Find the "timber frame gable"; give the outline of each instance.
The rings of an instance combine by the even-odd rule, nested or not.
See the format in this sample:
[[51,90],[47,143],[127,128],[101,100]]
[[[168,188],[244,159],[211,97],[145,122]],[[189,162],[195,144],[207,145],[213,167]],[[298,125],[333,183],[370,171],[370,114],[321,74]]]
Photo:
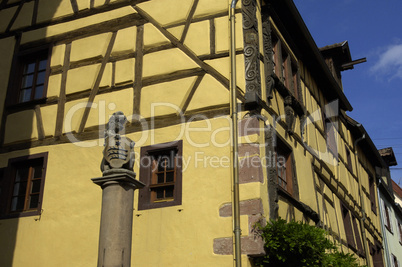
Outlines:
[[[189,13],[180,20],[162,24],[146,8],[146,1],[124,1],[116,0],[100,5],[91,0],[89,9],[83,9],[77,1],[71,1],[71,14],[39,22],[34,18],[31,23],[14,30],[19,24],[21,10],[29,10],[27,6],[34,2],[33,18],[38,17],[37,1],[23,1],[7,5],[7,0],[2,2],[2,11],[7,11],[17,7],[6,29],[0,34],[0,38],[7,38],[16,34],[15,51],[25,50],[50,44],[53,46],[51,59],[52,63],[50,70],[50,91],[44,101],[35,106],[37,115],[43,108],[56,110],[55,125],[44,125],[45,121],[36,115],[38,133],[27,140],[6,140],[10,134],[5,134],[8,116],[26,111],[26,107],[5,108],[1,126],[1,142],[3,151],[67,142],[66,133],[71,133],[76,140],[86,140],[99,136],[103,126],[88,122],[97,99],[101,94],[105,97],[112,92],[125,91],[132,88],[132,108],[129,113],[133,115],[132,124],[127,129],[128,133],[139,131],[149,119],[148,114],[143,114],[142,93],[145,87],[154,87],[160,84],[173,82],[193,77],[194,81],[187,88],[182,100],[178,105],[179,111],[153,118],[157,122],[168,119],[173,123],[179,119],[178,112],[186,116],[202,110],[214,117],[218,114],[228,114],[229,108],[228,99],[219,99],[218,104],[193,108],[191,104],[192,98],[197,95],[197,89],[211,83],[218,84],[228,91],[229,87],[228,73],[223,72],[222,60],[229,57],[228,47],[216,41],[216,35],[222,31],[222,20],[227,14],[227,10],[223,9],[215,14],[197,13],[198,0],[194,0],[189,7]],[[185,66],[171,72],[158,71],[154,74],[144,71],[144,67],[149,68],[148,58],[154,59],[157,54],[161,57],[173,50],[180,57],[171,61],[185,62]],[[98,35],[104,36],[105,49],[92,57],[81,59],[74,57],[75,43],[85,44],[85,40]],[[98,69],[87,79],[93,79],[92,83],[81,89],[70,89],[69,84],[72,74],[82,69],[93,69],[96,65]],[[70,103],[85,102],[77,125],[67,130],[65,121]],[[203,28],[204,32],[208,31],[209,43],[203,46],[208,47],[206,53],[199,53],[194,37],[193,25]],[[69,25],[76,19],[84,21],[83,25],[69,31],[42,37],[38,34],[40,29],[51,29],[64,25]],[[116,51],[115,47],[119,45],[121,32],[135,27],[135,32],[131,50]],[[115,76],[121,62],[133,61],[133,77],[121,82]],[[99,20],[98,24],[84,23],[91,18],[95,20],[101,13],[119,11],[130,14],[110,20]],[[245,100],[243,88],[238,87],[238,97],[241,101]],[[148,41],[150,33],[160,35],[156,41]],[[55,79],[59,80],[59,89],[51,82]],[[244,54],[240,44],[237,55]],[[238,18],[242,9],[237,9]],[[145,3],[145,10],[140,4]],[[222,90],[220,96],[225,94]],[[191,38],[190,43],[186,41]]]

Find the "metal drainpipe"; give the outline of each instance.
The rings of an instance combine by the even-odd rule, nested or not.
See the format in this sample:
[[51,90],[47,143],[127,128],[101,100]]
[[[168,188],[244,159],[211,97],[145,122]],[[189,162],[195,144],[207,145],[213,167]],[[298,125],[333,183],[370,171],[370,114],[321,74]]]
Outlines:
[[233,217],[234,239],[234,259],[236,267],[241,267],[241,239],[240,216],[239,181],[238,158],[238,120],[236,82],[236,54],[235,31],[235,7],[238,0],[232,0],[229,10],[230,32],[230,50],[231,72],[230,90],[231,94],[230,107],[231,105],[232,133],[232,167],[233,189]]
[[354,142],[355,154],[354,152],[355,157],[357,172],[360,199],[362,208],[362,218],[359,219],[360,226],[363,244],[364,244],[364,248],[366,256],[366,266],[371,267],[371,263],[369,260],[369,250],[367,244],[367,240],[365,230],[364,222],[366,219],[366,214],[364,202],[364,197],[362,193],[362,189],[361,180],[358,163],[359,163],[357,153],[357,143],[362,140],[366,138],[366,136],[364,132],[362,136],[362,137],[358,139]]

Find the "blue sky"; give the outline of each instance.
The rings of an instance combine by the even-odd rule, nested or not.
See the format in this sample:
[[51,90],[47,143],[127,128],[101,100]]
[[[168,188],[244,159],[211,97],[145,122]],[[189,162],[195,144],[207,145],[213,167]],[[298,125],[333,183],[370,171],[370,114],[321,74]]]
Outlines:
[[320,0],[294,0],[311,34],[319,47],[341,42],[347,39],[353,60],[366,57],[368,62],[356,65],[354,69],[342,72],[342,76],[344,91],[354,109],[348,115],[363,124],[378,149],[392,146],[399,165],[391,168],[391,178],[402,186],[402,54],[402,1],[396,0],[375,1],[371,0],[340,0],[336,1]]

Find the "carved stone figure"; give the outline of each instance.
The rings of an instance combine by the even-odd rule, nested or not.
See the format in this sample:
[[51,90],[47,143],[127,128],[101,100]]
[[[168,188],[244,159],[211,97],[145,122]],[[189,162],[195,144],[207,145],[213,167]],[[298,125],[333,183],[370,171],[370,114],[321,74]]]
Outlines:
[[125,127],[127,120],[126,116],[120,111],[113,113],[106,126],[105,133],[105,139],[102,163],[101,164],[101,168],[102,172],[104,172],[113,169],[123,169],[133,171],[134,162],[135,158],[133,149],[135,144],[132,140],[122,135],[124,133]]

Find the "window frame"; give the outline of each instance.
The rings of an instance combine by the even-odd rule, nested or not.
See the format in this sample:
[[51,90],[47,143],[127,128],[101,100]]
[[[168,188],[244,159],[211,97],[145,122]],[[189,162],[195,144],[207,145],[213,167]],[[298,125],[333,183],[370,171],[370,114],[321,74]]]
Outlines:
[[274,73],[282,84],[299,103],[303,103],[303,96],[302,98],[300,79],[299,75],[300,71],[298,66],[298,62],[293,53],[290,49],[288,45],[281,35],[276,31],[274,26],[272,34],[272,55],[273,71]]
[[[277,139],[275,150],[275,159],[274,161],[276,165],[275,167],[276,171],[276,176],[278,187],[281,190],[285,192],[291,196],[294,197],[295,193],[294,186],[294,178],[293,169],[296,167],[293,164],[292,156],[293,156],[292,150],[282,141],[278,138]],[[281,177],[280,172],[282,168],[280,168],[280,165],[283,165],[277,160],[279,160],[279,156],[285,158],[285,180]],[[284,181],[286,183],[286,187],[283,186],[281,181]]]
[[375,181],[373,175],[369,174],[369,192],[371,207],[372,212],[377,215],[376,197],[375,188]]
[[[20,51],[14,55],[12,70],[10,76],[7,97],[7,106],[22,106],[31,105],[39,103],[42,103],[46,101],[48,86],[50,74],[50,65],[52,48],[50,44],[38,47],[24,50]],[[43,89],[41,97],[35,98],[34,90],[31,91],[31,95],[29,100],[21,102],[20,99],[21,88],[23,80],[24,73],[24,66],[29,62],[33,61],[38,62],[45,59],[47,60],[45,69],[44,74],[44,78]],[[37,71],[37,66],[35,65],[35,75],[33,79],[32,83],[36,82],[38,72]],[[32,84],[36,87],[37,85]]]
[[[4,176],[2,187],[5,189],[3,194],[0,197],[0,199],[3,204],[0,208],[0,218],[10,218],[30,216],[41,215],[43,199],[46,174],[48,159],[48,152],[30,155],[9,159],[8,165],[5,169]],[[38,202],[37,207],[33,208],[27,208],[27,204],[29,195],[30,195],[29,191],[31,187],[30,182],[32,182],[31,177],[28,178],[24,201],[24,208],[21,210],[13,211],[11,210],[12,200],[14,196],[14,189],[17,170],[22,166],[31,168],[33,166],[38,166],[37,162],[41,162],[42,168],[42,174],[40,178],[40,185],[38,195]]]
[[376,240],[374,240],[374,244],[373,244],[369,241],[370,250],[370,254],[372,257],[373,262],[374,266],[378,267],[382,267],[384,266],[384,262],[382,253],[381,244]]
[[395,255],[391,253],[393,261],[393,267],[399,267],[399,262],[396,256]]
[[353,168],[351,156],[351,152],[349,148],[348,149],[347,145],[345,145],[346,157],[346,161],[348,170],[352,173],[353,173]]
[[357,218],[355,215],[351,214],[352,224],[353,227],[355,240],[356,244],[356,248],[359,252],[363,254],[364,253],[362,241],[359,229],[357,222],[358,219]]
[[390,213],[388,205],[387,205],[384,200],[383,202],[384,208],[384,225],[389,232],[393,234],[391,221],[390,217]]
[[[182,139],[178,141],[175,141],[161,144],[146,146],[141,148],[140,169],[140,181],[144,183],[145,187],[139,190],[138,210],[143,210],[166,207],[181,205],[182,203],[182,166],[183,144]],[[166,154],[167,151],[174,151],[176,152],[175,157],[175,173],[174,182],[165,183],[160,185],[156,185],[153,180],[156,179],[154,170],[156,170],[155,165],[151,159],[156,155]],[[173,194],[173,198],[166,198],[159,201],[157,200],[152,192],[152,188],[163,187],[167,187],[170,186],[174,186]]]
[[356,249],[355,235],[353,229],[352,222],[352,218],[350,210],[347,208],[345,204],[341,202],[341,207],[342,219],[344,226],[345,233],[347,244],[348,242],[349,247]]
[[324,111],[322,112],[324,120],[323,118],[324,134],[325,132],[327,151],[331,152],[336,158],[338,154],[337,136],[336,134],[337,132],[337,127],[335,126],[335,122],[334,122],[326,116],[325,112]]

